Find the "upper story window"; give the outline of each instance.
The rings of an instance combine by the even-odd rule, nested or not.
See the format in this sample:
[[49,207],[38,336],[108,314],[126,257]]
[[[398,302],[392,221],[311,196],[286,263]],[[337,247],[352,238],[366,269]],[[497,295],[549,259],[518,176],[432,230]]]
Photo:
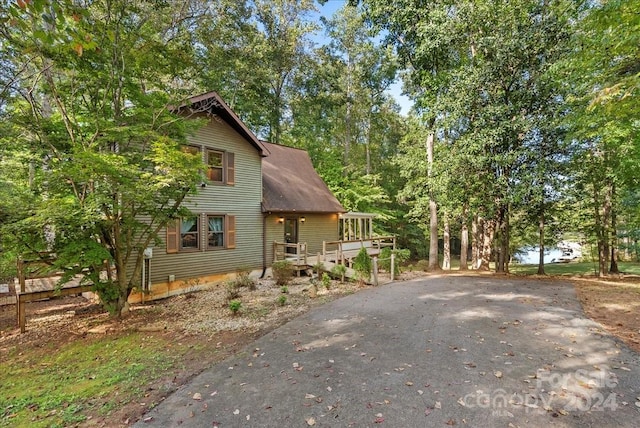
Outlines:
[[194,155],[197,155],[201,153],[201,151],[200,147],[196,146],[189,145],[185,145],[181,147],[182,152],[187,153]]
[[210,181],[224,183],[224,153],[219,151],[211,150],[207,150],[207,177]]
[[235,181],[235,158],[233,153],[216,150],[206,149],[207,179],[212,182],[230,185],[233,185]]

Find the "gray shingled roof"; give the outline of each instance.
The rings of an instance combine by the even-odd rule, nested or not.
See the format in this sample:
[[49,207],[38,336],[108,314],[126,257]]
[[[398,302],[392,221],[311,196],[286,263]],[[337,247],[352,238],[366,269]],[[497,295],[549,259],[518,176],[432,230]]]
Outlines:
[[269,143],[261,142],[267,151],[267,155],[262,161],[263,191],[263,212],[331,213],[343,213],[344,209],[314,169],[310,158],[307,152],[303,150]]

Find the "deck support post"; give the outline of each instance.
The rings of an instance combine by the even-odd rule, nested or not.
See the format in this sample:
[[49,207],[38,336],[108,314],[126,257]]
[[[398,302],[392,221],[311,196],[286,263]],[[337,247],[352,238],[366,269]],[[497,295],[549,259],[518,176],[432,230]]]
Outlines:
[[373,277],[373,284],[374,286],[378,286],[378,259],[377,257],[373,257],[372,259]]
[[390,273],[391,277],[391,281],[394,281],[395,279],[395,255],[392,251],[391,256],[390,267],[391,271]]

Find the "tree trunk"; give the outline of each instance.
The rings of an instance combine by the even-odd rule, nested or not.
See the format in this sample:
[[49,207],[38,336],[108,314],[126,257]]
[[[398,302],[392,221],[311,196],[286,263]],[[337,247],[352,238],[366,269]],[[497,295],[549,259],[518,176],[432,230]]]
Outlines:
[[490,263],[493,251],[492,250],[493,243],[495,236],[495,220],[490,220],[480,219],[480,223],[482,230],[482,246],[479,261],[479,265],[478,269],[488,271],[490,268]]
[[603,229],[602,216],[600,211],[602,207],[600,203],[598,188],[595,182],[593,184],[593,201],[594,215],[595,231],[598,253],[598,262],[599,270],[598,275],[601,277],[606,276],[608,267],[606,264],[605,248],[604,243],[604,233]]
[[450,228],[449,221],[447,216],[445,216],[444,224],[443,245],[443,261],[442,270],[451,270],[451,265],[450,258],[451,260],[450,243]]
[[508,269],[507,265],[509,248],[508,243],[509,238],[508,235],[508,219],[507,217],[508,213],[505,205],[501,205],[498,211],[497,225],[499,230],[497,246],[496,271],[498,273],[507,273]]
[[477,215],[475,215],[472,220],[472,235],[471,233],[472,241],[472,259],[471,261],[472,269],[478,269],[478,263],[480,251],[480,244],[479,223],[479,219]]
[[461,229],[461,240],[460,261],[460,265],[459,270],[464,271],[468,270],[468,265],[467,261],[468,253],[468,246],[469,244],[468,239],[467,214],[467,209],[466,205],[463,209],[463,217]]
[[[430,232],[429,253],[429,270],[439,270],[438,251],[438,232],[437,209],[437,205],[434,199],[433,194],[432,183],[429,183],[430,188],[429,193]],[[427,138],[426,145],[428,169],[428,177],[431,177],[434,154],[435,135],[433,129],[433,122],[432,120],[430,132]]]
[[612,209],[611,216],[611,255],[609,273],[620,273],[618,265],[618,250],[617,227],[617,222],[615,209]]
[[430,222],[430,231],[429,254],[429,264],[428,266],[429,270],[439,270],[438,249],[438,231],[437,210],[437,206],[434,200],[429,200]]
[[545,224],[544,210],[545,209],[541,208],[539,218],[539,259],[537,275],[545,275],[544,264],[544,254],[545,246],[544,242]]

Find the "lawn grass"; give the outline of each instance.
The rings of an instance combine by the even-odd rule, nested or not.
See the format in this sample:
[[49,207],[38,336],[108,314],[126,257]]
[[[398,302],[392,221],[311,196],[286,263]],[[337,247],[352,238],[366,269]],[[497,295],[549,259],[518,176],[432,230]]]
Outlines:
[[[598,267],[597,262],[572,262],[570,263],[561,263],[545,264],[544,268],[547,275],[569,276],[578,275],[593,275],[597,273]],[[530,275],[537,274],[538,264],[523,265],[525,264],[512,264],[508,267],[511,273],[519,275]],[[626,274],[640,275],[640,263],[636,262],[619,262],[619,270]]]
[[0,384],[2,388],[0,399],[0,426],[57,427],[69,426],[86,420],[86,413],[105,414],[122,403],[145,395],[141,389],[151,381],[162,376],[164,372],[179,364],[180,353],[187,351],[178,349],[175,343],[169,343],[161,337],[145,336],[137,332],[130,332],[116,337],[102,337],[70,342],[54,349],[44,348],[24,355],[17,349],[12,350],[0,371]]

